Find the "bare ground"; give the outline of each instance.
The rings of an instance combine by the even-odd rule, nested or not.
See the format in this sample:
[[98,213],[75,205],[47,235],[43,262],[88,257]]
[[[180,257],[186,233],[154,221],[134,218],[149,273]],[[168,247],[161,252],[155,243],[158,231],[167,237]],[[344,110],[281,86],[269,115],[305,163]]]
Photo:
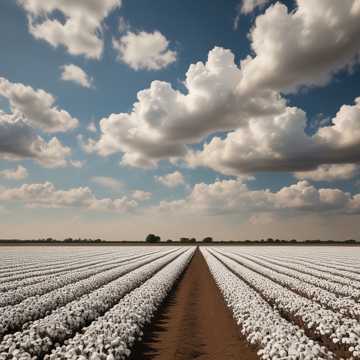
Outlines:
[[250,347],[242,337],[237,326],[225,304],[221,294],[217,287],[199,250],[197,250],[191,262],[176,286],[169,295],[152,323],[145,330],[143,341],[137,344],[130,359],[135,360],[188,360],[192,359],[203,360],[249,360],[258,359],[255,349]]

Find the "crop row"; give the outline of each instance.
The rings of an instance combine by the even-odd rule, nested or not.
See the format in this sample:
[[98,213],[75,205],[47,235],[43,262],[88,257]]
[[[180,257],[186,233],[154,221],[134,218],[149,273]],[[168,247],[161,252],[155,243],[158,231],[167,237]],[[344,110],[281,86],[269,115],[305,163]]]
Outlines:
[[297,269],[303,272],[322,279],[328,280],[342,284],[351,286],[355,288],[360,289],[360,276],[354,272],[341,270],[336,270],[332,269],[328,266],[318,264],[314,264],[311,260],[281,259],[277,259],[273,257],[262,257],[270,261],[290,268]]
[[232,311],[234,318],[241,329],[241,333],[246,337],[249,343],[258,348],[258,354],[261,359],[287,359],[291,360],[300,359],[333,359],[334,355],[323,346],[316,342],[308,338],[302,329],[284,319],[278,311],[274,309],[255,291],[245,282],[240,278],[235,275],[229,270],[207,250],[202,248],[202,252],[206,260],[210,270],[227,304]]
[[0,318],[0,338],[7,333],[18,330],[26,323],[43,317],[49,314],[54,310],[78,298],[107,284],[132,271],[157,259],[162,257],[168,253],[172,253],[175,250],[171,250],[164,252],[155,254],[128,264],[94,275],[86,279],[73,283],[40,296],[29,297],[19,304],[12,306],[7,306],[1,309]]
[[333,311],[324,308],[317,303],[301,296],[271,280],[253,271],[216,251],[214,254],[228,267],[236,274],[253,287],[270,304],[278,309],[284,317],[293,322],[302,326],[307,334],[315,339],[320,339],[324,344],[334,351],[351,355],[355,358],[360,358],[360,325],[356,320],[342,317],[342,315]]
[[335,288],[335,294],[331,291],[334,291],[334,284],[325,281],[302,273],[285,269],[281,267],[254,257],[243,256],[238,254],[225,253],[228,257],[238,262],[250,269],[292,290],[301,295],[318,302],[324,306],[351,317],[360,318],[360,304],[348,297],[342,297],[337,294],[343,293],[348,289],[350,294],[352,289],[344,286],[345,288],[338,289],[339,283]]
[[[31,273],[32,271],[36,271],[50,269],[50,270],[59,266],[63,266],[65,264],[75,264],[84,260],[87,261],[91,260],[93,258],[104,257],[114,255],[110,253],[100,253],[91,254],[61,255],[51,260],[47,258],[41,259],[41,258],[36,261],[27,262],[23,263],[23,262],[18,263],[18,262],[14,260],[13,263],[5,268],[0,268],[0,280],[6,277],[17,275],[25,273]],[[1,256],[1,262],[3,259]]]
[[105,360],[124,359],[130,355],[132,346],[136,340],[140,340],[143,334],[142,330],[146,324],[150,322],[154,314],[173,286],[176,280],[183,271],[193,255],[195,248],[191,248],[165,267],[139,287],[128,294],[116,305],[88,327],[67,342],[67,344],[56,348],[50,355],[46,355],[45,359],[53,360],[58,359],[78,359],[82,357],[96,360],[107,359]]
[[[106,261],[117,260],[123,256],[106,255],[102,255],[95,258],[89,258],[87,257],[79,259],[76,261],[74,260],[70,262],[61,262],[51,265],[44,267],[40,266],[33,269],[23,269],[16,272],[11,272],[7,275],[0,278],[0,284],[8,282],[12,282],[16,280],[20,280],[29,278],[33,278],[37,276],[41,276],[54,274],[59,273],[64,271],[80,269],[89,265],[96,265]],[[124,257],[131,256],[135,254],[130,253],[124,255]]]
[[48,316],[33,322],[21,332],[6,335],[0,345],[0,355],[7,359],[11,359],[14,355],[14,350],[17,357],[26,358],[26,356],[41,358],[55,346],[64,342],[64,340],[72,337],[80,330],[102,315],[112,307],[125,295],[153,276],[158,271],[177,257],[184,250],[178,250],[140,267],[96,290],[83,296],[79,299],[68,304],[54,311]]
[[88,266],[84,269],[82,268],[76,271],[66,272],[55,277],[47,278],[40,282],[39,283],[31,284],[3,293],[0,299],[0,307],[17,304],[26,299],[32,296],[39,296],[50,292],[57,289],[101,273],[108,270],[114,269],[125,264],[131,263],[147,255],[148,254],[144,254],[116,260],[111,260],[100,263],[96,266]]
[[[282,251],[278,249],[271,251],[272,250],[256,252],[264,256],[281,261],[290,262],[300,261],[308,263],[314,265],[315,267],[319,266],[323,267],[320,269],[327,271],[331,268],[347,271],[350,273],[360,273],[360,265],[358,265],[356,257],[338,256],[337,257],[336,253],[320,254],[318,253],[319,249],[317,248],[315,254],[313,250],[311,254],[304,253],[299,249],[297,249],[301,251],[291,252],[288,250]],[[253,254],[253,251],[247,251],[248,254]],[[342,253],[344,252],[344,248],[342,248]]]

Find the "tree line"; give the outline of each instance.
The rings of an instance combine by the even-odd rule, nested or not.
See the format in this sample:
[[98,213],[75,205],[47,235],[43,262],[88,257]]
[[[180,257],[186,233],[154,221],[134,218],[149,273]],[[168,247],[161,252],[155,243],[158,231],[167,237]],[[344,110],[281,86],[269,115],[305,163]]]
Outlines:
[[[161,240],[160,236],[153,234],[148,234],[145,239],[145,242],[150,243],[157,243],[161,242]],[[181,237],[178,241],[178,242],[183,243],[195,243],[197,242],[196,238],[192,237],[191,238],[187,237]],[[206,237],[202,239],[201,242],[205,243],[209,243],[213,242],[213,238],[211,237]],[[174,242],[174,240],[170,239],[168,239],[164,242],[169,243]]]
[[[323,240],[317,239],[303,240],[299,241],[296,239],[292,239],[288,240],[286,239],[270,238],[254,240],[244,240],[214,241],[212,237],[208,236],[199,241],[193,237],[181,237],[177,240],[168,239],[164,242],[169,243],[175,242],[184,243],[218,243],[227,244],[231,243],[238,244],[297,244],[360,244],[360,241],[353,239],[348,239],[343,241],[335,240]],[[161,243],[161,237],[157,235],[153,234],[148,234],[145,239],[145,242],[150,243]]]

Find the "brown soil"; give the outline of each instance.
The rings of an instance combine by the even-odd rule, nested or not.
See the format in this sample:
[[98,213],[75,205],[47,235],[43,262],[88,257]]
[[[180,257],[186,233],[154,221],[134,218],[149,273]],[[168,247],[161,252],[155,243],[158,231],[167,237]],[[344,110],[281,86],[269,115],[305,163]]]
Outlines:
[[205,260],[198,249],[191,262],[176,286],[169,295],[155,319],[145,331],[143,341],[136,346],[130,360],[188,360],[192,359],[203,360],[250,360],[257,359],[256,350],[250,347],[242,337],[237,326],[225,304],[221,294],[207,267]]

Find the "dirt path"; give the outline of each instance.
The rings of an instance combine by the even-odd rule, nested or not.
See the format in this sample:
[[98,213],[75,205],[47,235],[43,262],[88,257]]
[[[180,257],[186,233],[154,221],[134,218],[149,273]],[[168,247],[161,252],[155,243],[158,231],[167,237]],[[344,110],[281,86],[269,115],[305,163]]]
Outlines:
[[189,360],[193,359],[202,360],[247,360],[258,359],[254,350],[249,347],[241,337],[238,329],[229,311],[226,307],[222,297],[209,271],[202,254],[197,250],[190,264],[177,285],[170,294],[159,313],[150,326],[146,329],[143,341],[135,347],[131,360]]

